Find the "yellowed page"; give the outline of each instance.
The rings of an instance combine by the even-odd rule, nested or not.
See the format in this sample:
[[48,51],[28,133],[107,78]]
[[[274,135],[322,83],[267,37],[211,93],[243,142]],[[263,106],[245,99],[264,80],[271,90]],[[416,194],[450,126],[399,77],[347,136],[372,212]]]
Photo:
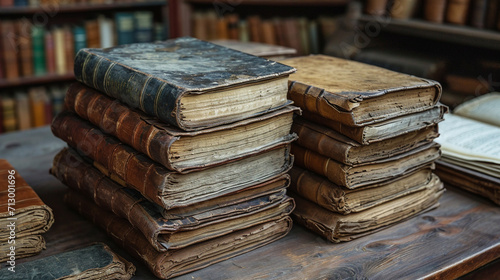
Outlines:
[[490,124],[495,125],[500,127],[500,92],[492,92],[473,99],[460,105],[454,110],[454,114],[462,116],[484,122]]
[[498,164],[500,164],[500,127],[487,124],[477,121],[452,114],[447,114],[444,121],[439,124],[440,137],[435,140],[442,145],[442,150],[444,157],[448,154],[462,159],[488,162]]

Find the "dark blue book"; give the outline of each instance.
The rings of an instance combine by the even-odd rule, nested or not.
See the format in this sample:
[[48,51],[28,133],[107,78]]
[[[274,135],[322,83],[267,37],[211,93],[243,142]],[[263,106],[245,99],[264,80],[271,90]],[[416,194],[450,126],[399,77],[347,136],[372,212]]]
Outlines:
[[118,45],[130,44],[135,42],[135,22],[133,13],[125,12],[119,12],[115,14],[115,20],[117,35],[117,39]]
[[196,130],[234,122],[251,117],[264,114],[287,105],[288,77],[296,69],[279,63],[193,38],[185,37],[162,42],[134,44],[104,49],[82,49],[75,58],[75,76],[77,80],[146,113],[185,130]]
[[135,27],[135,42],[140,43],[145,43],[153,41],[153,35],[154,31],[153,26],[153,13],[150,11],[140,11],[134,13]]
[[28,0],[14,0],[14,6],[28,6]]
[[87,40],[86,31],[84,27],[82,26],[77,26],[73,27],[73,32],[74,42],[75,54],[78,53],[79,50],[87,47]]

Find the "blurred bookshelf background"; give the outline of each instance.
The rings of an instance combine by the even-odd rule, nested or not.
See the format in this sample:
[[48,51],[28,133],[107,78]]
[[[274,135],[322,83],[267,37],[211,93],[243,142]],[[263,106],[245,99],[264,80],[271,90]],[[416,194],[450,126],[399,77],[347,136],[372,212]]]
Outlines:
[[286,57],[321,53],[360,61],[438,81],[444,86],[443,102],[452,108],[472,97],[500,89],[500,0],[372,0],[360,1],[338,0],[277,0],[273,1],[253,0],[143,0],[139,1],[81,0],[50,1],[30,0],[0,0],[0,116],[0,133],[18,130],[48,124],[58,111],[68,84],[73,81],[72,65],[75,52],[84,47],[106,47],[139,42],[148,42],[183,36],[190,36],[215,42],[261,56],[278,60]]

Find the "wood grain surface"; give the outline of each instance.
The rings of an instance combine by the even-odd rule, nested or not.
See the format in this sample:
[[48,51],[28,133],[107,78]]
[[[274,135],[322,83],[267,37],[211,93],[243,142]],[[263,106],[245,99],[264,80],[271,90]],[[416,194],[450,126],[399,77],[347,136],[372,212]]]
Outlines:
[[[500,208],[490,202],[471,194],[449,188],[440,201],[440,207],[382,231],[347,243],[331,244],[296,224],[288,236],[267,246],[209,267],[177,278],[185,280],[202,279],[378,279],[453,279],[466,274],[500,257]],[[108,238],[104,232],[65,206],[62,200],[66,187],[48,173],[53,157],[65,144],[53,136],[47,126],[31,130],[0,135],[0,158],[6,158],[36,191],[44,202],[54,210],[55,222],[51,229],[44,236],[47,242],[47,249],[37,256],[18,260],[19,263],[55,254],[63,251],[81,247],[95,241],[105,242],[116,252],[135,264],[138,269],[134,279],[156,279],[138,260],[132,258]],[[487,275],[498,275],[498,260],[496,265],[488,265]],[[466,279],[475,279],[473,273],[467,275]]]

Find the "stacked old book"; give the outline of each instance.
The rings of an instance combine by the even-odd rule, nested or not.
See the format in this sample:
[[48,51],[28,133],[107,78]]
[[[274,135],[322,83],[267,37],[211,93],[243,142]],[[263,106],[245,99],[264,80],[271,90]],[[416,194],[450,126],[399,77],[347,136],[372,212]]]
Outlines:
[[433,171],[434,161],[440,157],[440,146],[432,140],[438,136],[437,123],[442,120],[445,108],[438,104],[441,88],[438,83],[365,64],[326,56],[320,55],[287,59],[284,63],[297,69],[297,73],[290,75],[289,98],[302,108],[303,115],[294,119],[292,130],[300,136],[292,148],[296,163],[290,173],[292,178],[291,192],[297,204],[293,214],[298,222],[333,242],[348,241],[403,220],[437,206],[444,187]]
[[35,192],[6,159],[0,159],[0,180],[1,184],[0,195],[0,261],[3,262],[7,261],[8,267],[15,267],[17,259],[31,256],[40,253],[45,247],[45,240],[41,235],[49,230],[54,222],[53,210],[43,202]]
[[51,172],[71,189],[65,198],[68,204],[103,228],[120,244],[132,254],[143,260],[155,275],[164,279],[186,273],[259,247],[285,236],[291,228],[292,222],[289,216],[295,205],[293,200],[285,194],[291,178],[287,174],[293,162],[290,146],[297,136],[290,132],[294,112],[298,110],[287,98],[288,75],[296,70],[291,67],[193,38],[180,38],[159,43],[134,44],[105,49],[85,49],[79,52],[75,61],[75,74],[79,82],[70,87],[65,98],[65,112],[56,117],[52,125],[53,133],[68,143],[69,147],[55,157]]

